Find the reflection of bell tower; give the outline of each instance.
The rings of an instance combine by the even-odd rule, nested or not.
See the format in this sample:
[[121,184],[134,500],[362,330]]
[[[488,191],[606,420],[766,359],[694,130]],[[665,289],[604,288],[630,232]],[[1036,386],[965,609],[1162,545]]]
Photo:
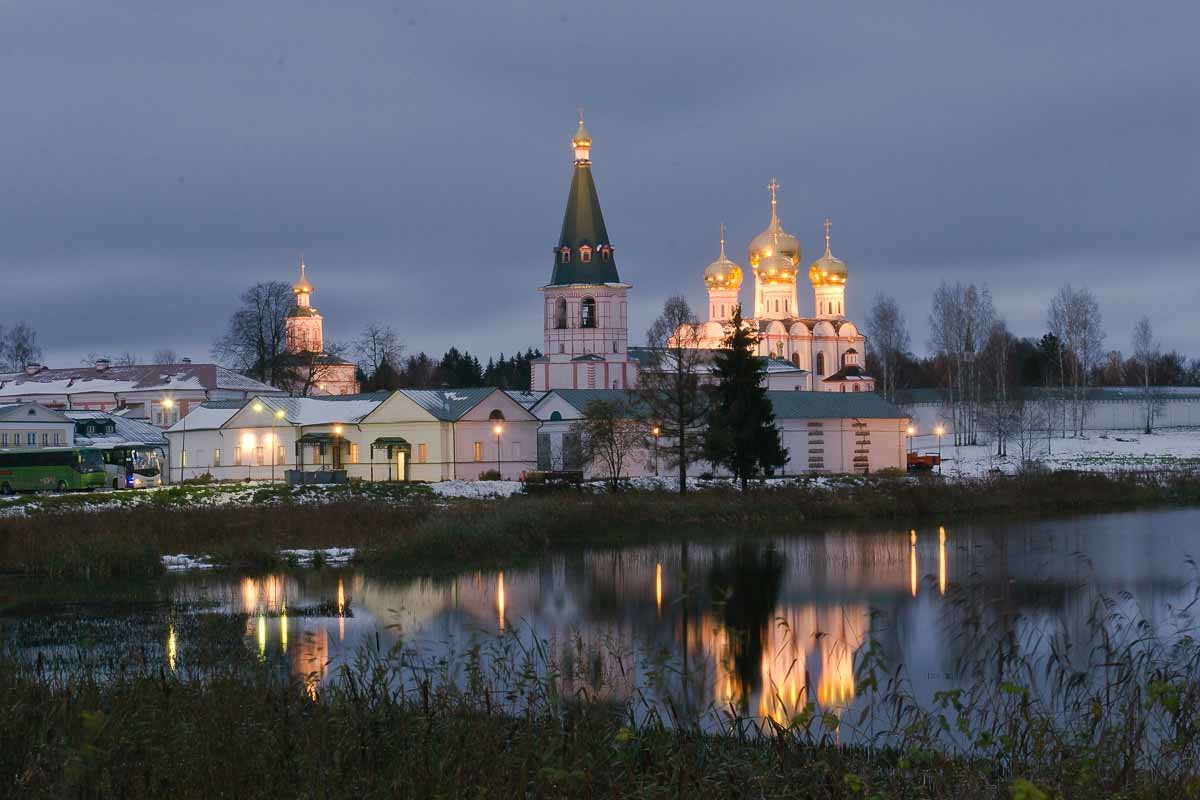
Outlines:
[[300,279],[291,287],[296,298],[296,307],[289,312],[286,322],[286,348],[289,353],[323,353],[323,319],[315,307],[311,307],[311,295],[315,288],[306,278],[304,259],[300,259]]

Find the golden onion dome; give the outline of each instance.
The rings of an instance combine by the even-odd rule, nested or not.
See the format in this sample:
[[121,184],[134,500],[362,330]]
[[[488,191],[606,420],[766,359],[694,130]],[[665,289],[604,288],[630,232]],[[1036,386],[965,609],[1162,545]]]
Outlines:
[[826,235],[826,247],[824,255],[813,263],[809,271],[810,282],[815,286],[832,285],[840,285],[845,284],[848,274],[848,270],[845,262],[837,258],[831,253],[830,236],[831,221],[827,219],[825,223]]
[[787,256],[780,252],[775,252],[770,255],[763,256],[755,268],[755,272],[760,282],[768,284],[794,282],[796,275],[795,265]]
[[577,131],[572,138],[572,145],[577,148],[589,148],[592,143],[592,139],[584,125],[582,110],[581,108],[579,115]]
[[292,285],[293,292],[298,295],[303,294],[311,294],[315,288],[308,280],[305,273],[305,265],[303,259],[301,259],[300,268],[300,279]]
[[704,280],[707,288],[711,290],[716,289],[739,289],[742,283],[743,275],[741,267],[727,258],[725,250],[724,225],[721,227],[720,254],[717,260],[708,265],[704,272]]
[[773,178],[768,187],[771,193],[771,218],[767,228],[751,240],[748,250],[748,259],[752,268],[757,268],[760,261],[768,256],[779,254],[790,260],[793,266],[800,264],[802,253],[800,244],[797,238],[783,230],[777,214],[777,201],[776,190],[781,186]]

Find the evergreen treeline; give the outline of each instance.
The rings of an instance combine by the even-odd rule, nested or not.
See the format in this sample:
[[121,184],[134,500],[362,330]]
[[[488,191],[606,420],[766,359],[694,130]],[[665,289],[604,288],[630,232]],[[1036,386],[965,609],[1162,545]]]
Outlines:
[[423,352],[400,357],[398,365],[393,365],[390,359],[384,358],[372,374],[366,374],[360,366],[359,379],[364,392],[405,388],[417,389],[491,387],[527,391],[530,387],[530,365],[533,360],[541,357],[541,352],[533,347],[509,357],[502,353],[497,357],[488,359],[486,365],[468,351],[451,347],[439,360]]

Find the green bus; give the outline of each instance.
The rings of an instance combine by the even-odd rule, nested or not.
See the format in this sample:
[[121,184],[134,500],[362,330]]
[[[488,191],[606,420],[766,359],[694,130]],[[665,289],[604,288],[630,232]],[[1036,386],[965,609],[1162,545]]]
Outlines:
[[106,475],[102,451],[88,448],[47,448],[43,449],[16,449],[0,450],[0,494],[7,495],[17,491],[55,491],[88,490],[106,485]]

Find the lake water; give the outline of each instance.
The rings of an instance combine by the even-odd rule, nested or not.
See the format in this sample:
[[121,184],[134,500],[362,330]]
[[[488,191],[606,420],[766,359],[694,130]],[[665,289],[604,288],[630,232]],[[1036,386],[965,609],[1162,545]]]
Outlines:
[[558,554],[506,568],[434,578],[389,577],[353,569],[294,571],[250,577],[202,571],[129,586],[66,586],[14,578],[0,581],[0,623],[8,644],[52,658],[94,649],[141,647],[146,658],[186,672],[200,644],[181,633],[180,614],[243,613],[229,633],[235,643],[306,682],[314,693],[364,646],[386,650],[400,642],[411,656],[432,663],[479,647],[492,654],[541,645],[541,652],[572,675],[563,682],[569,690],[590,682],[613,697],[650,696],[698,709],[723,707],[785,720],[809,699],[842,712],[856,703],[855,657],[873,641],[889,666],[904,665],[918,697],[955,684],[1002,639],[1035,656],[1044,655],[1052,640],[1071,641],[1081,653],[1093,632],[1088,621],[1102,600],[1107,614],[1142,617],[1163,631],[1191,624],[1184,610],[1196,597],[1197,568],[1190,558],[1200,550],[1200,510],[1189,509],[1042,520],[860,530],[830,528],[818,533],[730,537],[726,542],[669,543]]

